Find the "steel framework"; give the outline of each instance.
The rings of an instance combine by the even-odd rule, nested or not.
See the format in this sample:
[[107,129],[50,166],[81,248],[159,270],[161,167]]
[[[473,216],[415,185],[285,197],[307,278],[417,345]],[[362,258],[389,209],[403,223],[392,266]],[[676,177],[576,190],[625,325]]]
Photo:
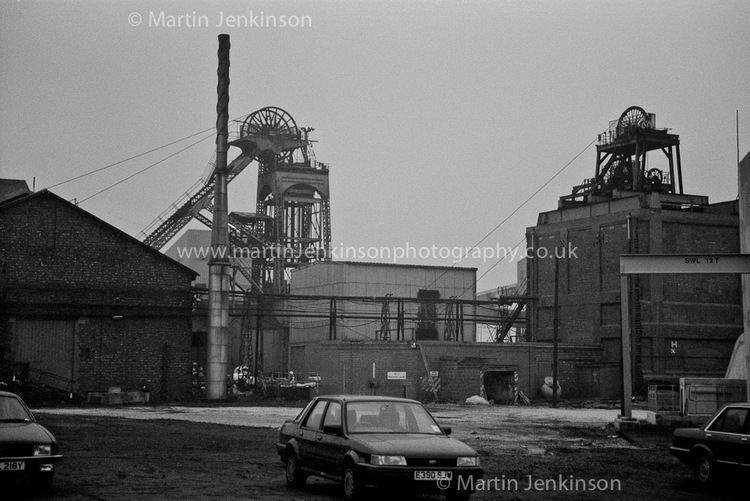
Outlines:
[[[561,197],[561,203],[565,204],[586,203],[590,196],[611,196],[614,190],[645,192],[656,191],[666,193],[683,194],[683,187],[679,141],[679,135],[669,133],[667,129],[658,129],[655,125],[655,115],[648,113],[640,106],[631,106],[622,113],[619,118],[610,122],[608,129],[597,136],[597,155],[595,176],[574,187],[571,194]],[[647,152],[659,149],[665,156],[668,162],[668,171],[647,167]]]
[[[278,107],[264,107],[235,122],[235,130],[231,131],[229,145],[239,148],[241,152],[227,167],[228,182],[233,181],[253,160],[258,162],[258,175],[256,213],[234,212],[229,214],[228,229],[231,246],[230,260],[235,272],[242,274],[251,285],[250,291],[256,293],[285,293],[288,287],[288,271],[304,263],[329,258],[331,237],[328,165],[316,161],[308,134],[312,129],[299,128],[289,113]],[[215,161],[211,160],[208,166],[208,173],[196,183],[146,228],[141,233],[142,242],[160,250],[194,218],[211,229],[212,223]]]

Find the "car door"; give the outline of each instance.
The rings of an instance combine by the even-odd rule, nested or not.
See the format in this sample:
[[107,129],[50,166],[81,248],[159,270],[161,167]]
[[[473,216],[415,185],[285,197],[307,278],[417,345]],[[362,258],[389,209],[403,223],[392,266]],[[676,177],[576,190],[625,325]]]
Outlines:
[[299,458],[303,466],[318,471],[320,468],[321,457],[319,451],[319,444],[322,434],[321,429],[322,419],[329,401],[321,399],[317,401],[303,421],[297,431],[297,439],[299,446]]
[[746,446],[746,442],[742,442],[744,425],[747,419],[748,409],[735,407],[728,407],[723,412],[708,428],[705,435],[708,445],[714,453],[715,460],[720,464],[730,464],[735,465],[742,464],[744,447]]
[[323,419],[321,436],[319,440],[319,450],[321,458],[321,465],[325,472],[334,475],[340,474],[340,465],[344,454],[347,441],[343,434],[342,407],[341,403],[336,401],[331,401],[326,411]]

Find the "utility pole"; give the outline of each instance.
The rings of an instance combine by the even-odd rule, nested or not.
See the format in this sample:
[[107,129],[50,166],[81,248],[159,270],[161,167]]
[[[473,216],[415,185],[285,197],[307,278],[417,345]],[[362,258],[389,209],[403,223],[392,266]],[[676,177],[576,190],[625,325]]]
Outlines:
[[559,323],[559,259],[558,248],[555,252],[554,269],[554,289],[553,334],[553,342],[552,369],[553,373],[552,402],[552,407],[557,407],[558,381],[558,345]]
[[226,33],[218,36],[219,46],[218,51],[217,120],[216,155],[214,197],[214,206],[211,239],[211,257],[209,261],[209,283],[207,369],[207,398],[217,400],[226,398],[226,380],[228,353],[227,329],[229,322],[229,275],[228,202],[227,186],[228,182],[227,161],[228,139],[229,63],[230,39]]
[[253,367],[254,381],[257,383],[262,375],[262,353],[263,347],[262,343],[263,331],[263,312],[262,295],[258,293],[256,303],[256,327],[255,350]]

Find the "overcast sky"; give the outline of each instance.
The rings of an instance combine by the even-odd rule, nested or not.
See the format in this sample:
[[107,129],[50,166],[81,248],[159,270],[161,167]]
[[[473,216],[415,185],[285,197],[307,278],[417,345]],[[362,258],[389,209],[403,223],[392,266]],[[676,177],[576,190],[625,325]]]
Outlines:
[[[351,246],[469,246],[479,240],[576,155],[628,107],[637,104],[656,115],[657,124],[680,134],[685,191],[720,201],[736,198],[735,109],[740,113],[740,148],[743,156],[750,146],[750,39],[747,35],[748,1],[587,1],[397,2],[333,1],[306,2],[10,1],[0,2],[0,177],[25,179],[41,189],[215,125],[217,34],[231,34],[230,117],[242,116],[267,105],[285,108],[301,126],[313,126],[318,160],[330,163],[333,244]],[[212,137],[124,183],[83,203],[82,207],[134,236],[201,176],[214,146]],[[591,147],[482,245],[515,246],[540,212],[556,208],[558,198],[595,171],[595,149]],[[190,140],[52,190],[64,197],[82,199],[189,144]],[[256,170],[251,167],[231,185],[230,210],[254,211]],[[502,263],[479,280],[479,290],[515,281],[515,263]],[[262,27],[262,16],[310,16],[302,28]],[[250,27],[215,26],[230,16],[256,16]],[[182,16],[180,26],[159,25],[161,16]],[[485,273],[495,261],[464,261]],[[448,259],[427,264],[453,264]]]

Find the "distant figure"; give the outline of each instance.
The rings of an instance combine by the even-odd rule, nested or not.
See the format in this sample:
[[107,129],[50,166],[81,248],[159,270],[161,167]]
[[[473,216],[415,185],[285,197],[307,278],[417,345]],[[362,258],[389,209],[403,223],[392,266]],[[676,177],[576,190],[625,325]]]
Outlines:
[[[544,378],[544,383],[541,388],[541,393],[543,397],[547,400],[551,400],[553,396],[553,378],[549,376]],[[561,396],[561,387],[560,382],[558,379],[556,397],[559,399]]]

